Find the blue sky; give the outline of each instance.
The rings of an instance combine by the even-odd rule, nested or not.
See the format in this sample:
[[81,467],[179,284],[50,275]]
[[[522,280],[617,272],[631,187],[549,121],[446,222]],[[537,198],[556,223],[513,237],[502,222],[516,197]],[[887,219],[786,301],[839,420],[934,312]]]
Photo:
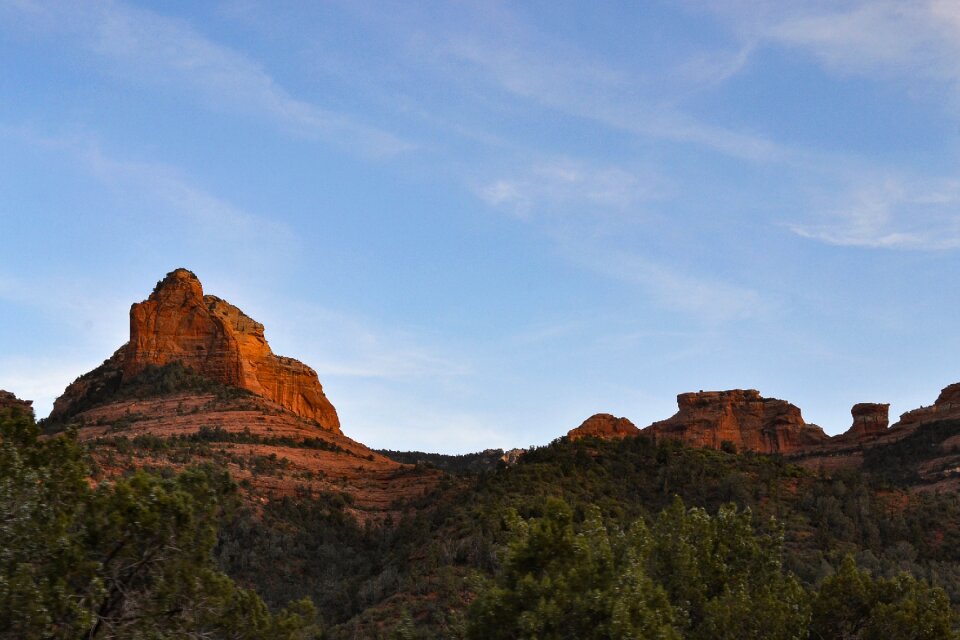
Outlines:
[[597,411],[626,416],[641,426],[673,414],[677,392],[751,387],[801,406],[806,419],[835,434],[848,428],[854,402],[890,402],[892,415],[932,402],[941,387],[960,380],[957,283],[960,237],[960,5],[950,1],[500,2],[45,2],[0,0],[0,387],[34,400],[41,416],[68,383],[109,356],[127,338],[127,312],[165,273],[180,265],[195,270],[208,292],[226,298],[266,325],[273,350],[315,367],[349,435],[372,446],[452,452],[546,443]]

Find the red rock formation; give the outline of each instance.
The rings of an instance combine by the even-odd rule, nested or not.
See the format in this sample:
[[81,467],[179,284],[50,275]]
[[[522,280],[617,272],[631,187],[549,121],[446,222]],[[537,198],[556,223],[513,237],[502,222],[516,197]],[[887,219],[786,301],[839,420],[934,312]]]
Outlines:
[[[148,299],[132,306],[130,314],[130,340],[99,367],[75,380],[55,403],[51,427],[69,419],[100,465],[95,480],[113,477],[138,467],[182,469],[194,463],[222,464],[240,484],[247,499],[257,506],[277,497],[316,493],[347,493],[353,498],[347,510],[361,522],[399,521],[405,501],[422,498],[436,487],[444,474],[438,470],[402,465],[341,434],[336,412],[325,396],[314,371],[296,360],[273,355],[264,337],[263,326],[220,298],[205,295],[193,273],[179,268],[160,281]],[[136,445],[138,435],[167,439],[168,446],[158,449]],[[197,375],[186,375],[178,366],[140,376],[146,369],[179,362]],[[171,378],[170,390],[163,390],[168,372]]]
[[569,439],[574,440],[589,436],[605,439],[618,439],[638,435],[639,429],[627,418],[618,418],[610,414],[602,413],[591,416],[578,427],[569,431],[567,435]]
[[827,442],[829,438],[817,425],[805,424],[799,408],[783,400],[761,397],[757,390],[731,390],[714,392],[685,393],[678,395],[679,412],[672,417],[653,424],[642,432],[658,438],[677,439],[691,446],[717,448],[728,441],[740,451],[747,450],[764,453],[789,453]]
[[179,361],[194,372],[221,383],[245,389],[273,401],[301,417],[315,421],[327,430],[339,432],[340,426],[336,411],[324,394],[316,374],[311,368],[296,360],[274,355],[265,339],[263,326],[226,301],[211,295],[204,296],[200,282],[192,272],[178,268],[161,280],[147,300],[133,305],[130,312],[130,340],[97,370],[78,379],[55,404],[51,417],[69,414],[78,401],[99,388],[108,388],[143,371],[150,366],[160,366]]
[[895,424],[894,428],[901,427],[916,426],[923,423],[952,418],[960,418],[960,383],[955,383],[944,388],[933,405],[912,410],[901,415],[899,422]]
[[6,410],[10,410],[14,412],[22,412],[33,416],[32,401],[27,401],[19,399],[11,392],[0,390],[0,414]]
[[887,432],[889,424],[889,404],[873,403],[858,403],[852,407],[851,412],[853,419],[853,423],[849,430],[834,439],[839,443],[860,442],[880,436]]

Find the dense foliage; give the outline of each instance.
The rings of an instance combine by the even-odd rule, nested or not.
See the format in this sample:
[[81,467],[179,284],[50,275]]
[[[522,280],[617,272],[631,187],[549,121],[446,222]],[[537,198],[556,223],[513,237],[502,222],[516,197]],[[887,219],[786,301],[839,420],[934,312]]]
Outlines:
[[[948,439],[960,434],[960,420],[942,420],[929,423],[902,439],[893,446],[869,447],[864,452],[864,470],[869,473],[876,479],[895,486],[918,482],[920,478],[919,472],[921,465],[937,457],[942,458],[944,453],[942,443]],[[955,469],[957,460],[948,461]],[[958,453],[956,445],[950,453]]]
[[310,601],[302,601],[278,614],[272,614],[254,591],[240,588],[216,566],[213,555],[218,522],[235,498],[233,485],[225,473],[207,467],[165,477],[140,472],[93,488],[82,450],[71,433],[43,440],[30,416],[6,412],[0,415],[0,638],[27,640],[43,638],[121,638],[125,639],[198,638],[262,639],[311,637],[309,625],[314,615]]
[[608,528],[597,510],[590,509],[582,522],[575,525],[572,511],[562,500],[550,499],[544,517],[512,524],[516,538],[509,546],[493,586],[482,592],[471,607],[466,636],[472,640],[500,639],[581,640],[671,639],[734,640],[786,640],[807,638],[901,640],[946,640],[959,637],[954,628],[957,621],[944,592],[904,574],[886,581],[858,569],[848,555],[837,574],[826,579],[819,588],[806,590],[782,565],[782,533],[772,521],[766,531],[755,533],[750,515],[728,504],[711,517],[702,508],[686,509],[679,498],[648,526],[640,519],[627,532]]
[[[672,512],[676,499],[710,517],[734,508],[740,525],[748,521],[757,533],[779,544],[778,566],[810,594],[836,574],[847,556],[877,581],[897,581],[905,571],[918,584],[924,581],[945,590],[952,603],[960,602],[960,501],[954,493],[911,493],[892,489],[888,481],[852,471],[825,474],[804,470],[776,457],[695,449],[668,442],[656,443],[642,437],[613,442],[563,439],[528,452],[517,465],[455,478],[418,503],[396,506],[407,514],[385,527],[361,527],[348,515],[349,499],[330,495],[265,504],[262,518],[246,517],[241,526],[229,525],[221,534],[227,571],[256,587],[272,604],[309,594],[318,605],[330,638],[389,637],[395,632],[411,638],[463,637],[468,602],[504,577],[518,521],[537,522],[548,515],[555,498],[568,506],[575,529],[596,513],[608,532],[626,532],[642,524],[655,532],[659,512]],[[622,566],[625,550],[614,552],[614,564]],[[293,578],[278,581],[278,571]]]

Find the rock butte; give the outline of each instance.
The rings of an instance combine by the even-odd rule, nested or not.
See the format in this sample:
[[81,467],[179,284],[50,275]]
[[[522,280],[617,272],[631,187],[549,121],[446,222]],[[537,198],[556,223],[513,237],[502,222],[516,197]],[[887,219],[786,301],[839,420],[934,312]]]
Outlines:
[[175,269],[159,282],[147,300],[132,305],[130,313],[130,340],[99,368],[70,385],[54,405],[51,419],[69,415],[89,392],[97,386],[131,377],[151,366],[161,366],[178,361],[195,372],[218,382],[248,390],[273,402],[301,417],[314,421],[326,430],[341,432],[336,410],[325,395],[315,371],[299,361],[273,354],[264,336],[264,327],[231,304],[215,296],[204,295],[200,281],[193,273],[185,269]]
[[805,423],[798,407],[784,400],[762,397],[757,390],[738,390],[684,393],[677,396],[679,410],[673,417],[652,424],[643,431],[657,439],[667,438],[679,440],[693,446],[719,448],[726,442],[738,449],[766,453],[787,453],[826,442],[829,438],[819,426]]
[[885,434],[889,426],[889,404],[873,403],[858,403],[852,407],[851,412],[853,423],[849,430],[836,438],[837,442],[858,442],[870,439]]
[[618,418],[610,414],[601,413],[592,416],[586,420],[578,427],[569,431],[567,435],[572,441],[589,436],[605,439],[617,439],[635,435],[640,431],[631,421],[625,418]]
[[[442,472],[400,464],[343,435],[336,411],[325,395],[315,372],[300,361],[274,355],[265,339],[263,326],[234,306],[216,296],[204,295],[199,279],[186,269],[175,269],[159,282],[147,300],[132,305],[130,313],[130,339],[99,367],[75,380],[55,402],[50,425],[75,424],[80,439],[87,442],[104,478],[141,466],[182,468],[190,464],[214,461],[224,465],[254,503],[304,492],[350,494],[349,511],[360,521],[381,521],[398,513],[406,501],[428,494],[443,476]],[[224,385],[218,390],[180,390],[165,394],[154,391],[135,397],[122,393],[124,380],[136,383],[136,376],[150,367],[160,367],[177,362],[194,373]],[[164,446],[148,446],[166,439]]]

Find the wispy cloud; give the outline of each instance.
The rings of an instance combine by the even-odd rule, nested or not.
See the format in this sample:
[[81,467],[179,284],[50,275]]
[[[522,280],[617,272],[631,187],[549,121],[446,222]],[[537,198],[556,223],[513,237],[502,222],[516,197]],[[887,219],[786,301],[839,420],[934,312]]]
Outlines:
[[878,0],[873,0],[845,7],[790,17],[770,26],[765,33],[767,38],[794,46],[806,48],[832,68],[850,72],[890,73],[921,70],[925,76],[939,76],[956,80],[960,74],[960,65],[957,61],[960,9],[954,2],[924,1],[907,3]]
[[647,200],[664,194],[666,181],[654,172],[647,170],[628,170],[618,166],[595,166],[589,163],[568,158],[559,158],[539,163],[525,172],[496,179],[479,186],[476,191],[481,198],[490,205],[506,209],[522,217],[528,217],[538,212],[562,209],[567,212],[571,210],[628,210]]
[[798,235],[835,245],[898,249],[929,250],[960,249],[960,180],[952,179],[928,180],[910,180],[896,175],[889,175],[862,182],[842,195],[838,201],[812,216],[817,221],[804,224],[792,224],[788,227]]
[[766,0],[748,0],[740,2],[707,2],[715,13],[731,21],[742,37],[754,43],[782,45],[809,52],[827,68],[837,72],[885,78],[898,77],[911,81],[947,81],[957,90],[960,77],[960,6],[952,0],[918,0],[914,2],[902,2],[898,0],[859,0],[836,2],[785,2]]
[[608,276],[636,286],[659,306],[686,314],[707,324],[711,324],[759,318],[770,314],[773,310],[771,303],[755,289],[725,282],[718,278],[685,272],[678,268],[652,260],[628,251],[606,247],[598,247],[583,243],[570,243],[566,248],[567,253],[584,266]]
[[187,223],[191,232],[184,237],[218,237],[222,243],[255,241],[264,248],[294,250],[298,245],[295,234],[283,222],[250,213],[196,184],[180,169],[169,164],[118,158],[105,150],[103,143],[91,134],[50,135],[29,127],[13,127],[0,125],[0,139],[12,139],[68,157],[74,161],[86,172],[104,185],[136,203],[140,215],[151,216],[157,228],[177,229],[178,225],[166,226],[160,224],[165,217],[172,222]]
[[676,87],[665,97],[654,98],[664,80],[639,79],[628,72],[590,61],[582,52],[567,50],[555,43],[541,43],[539,48],[523,47],[509,40],[487,36],[457,33],[438,49],[441,55],[458,62],[452,66],[462,73],[463,67],[510,94],[575,117],[582,118],[633,136],[699,145],[737,158],[755,161],[780,160],[786,151],[766,137],[747,131],[740,131],[704,122],[684,113],[672,103],[696,87],[708,86],[734,76],[748,60],[750,48],[746,47],[728,56],[692,57],[676,69],[678,76],[686,80],[684,87]]
[[[960,104],[960,5],[950,0],[920,0],[912,3],[893,0],[851,0],[840,2],[781,2],[773,0],[747,0],[740,2],[706,2],[715,13],[730,21],[743,39],[753,43],[755,52],[769,46],[787,47],[810,55],[830,74],[857,75],[907,88],[913,96],[937,94],[937,104],[947,105],[948,114],[957,117]],[[960,248],[960,180],[952,176],[910,175],[893,167],[879,166],[868,158],[856,158],[849,155],[798,151],[791,154],[801,178],[811,185],[810,191],[823,191],[822,184],[851,173],[850,164],[860,166],[860,174],[846,179],[833,195],[820,198],[819,203],[807,204],[808,214],[786,226],[797,235],[833,245],[885,249],[943,250]]]
[[326,141],[371,156],[389,156],[411,149],[413,145],[392,133],[367,124],[350,115],[338,112],[296,97],[276,81],[260,64],[235,50],[207,38],[187,23],[118,2],[78,5],[19,2],[4,2],[0,9],[12,14],[18,22],[35,30],[72,35],[82,48],[111,63],[112,69],[130,82],[179,87],[212,108],[264,118],[292,135]]
[[0,299],[16,305],[32,308],[53,319],[73,335],[82,336],[89,344],[105,345],[104,350],[116,348],[125,341],[128,327],[126,319],[130,302],[112,289],[106,290],[94,280],[74,275],[51,276],[13,276],[0,273]]
[[723,282],[715,277],[686,273],[680,268],[642,257],[633,252],[617,248],[617,238],[629,222],[642,224],[646,222],[642,206],[653,199],[662,198],[669,190],[667,180],[653,172],[641,171],[629,172],[618,167],[599,167],[566,158],[536,165],[526,173],[489,182],[478,190],[479,196],[490,205],[506,209],[523,220],[541,223],[558,244],[562,254],[575,263],[601,274],[636,287],[657,306],[680,312],[710,324],[758,317],[769,312],[771,308],[758,291]]

